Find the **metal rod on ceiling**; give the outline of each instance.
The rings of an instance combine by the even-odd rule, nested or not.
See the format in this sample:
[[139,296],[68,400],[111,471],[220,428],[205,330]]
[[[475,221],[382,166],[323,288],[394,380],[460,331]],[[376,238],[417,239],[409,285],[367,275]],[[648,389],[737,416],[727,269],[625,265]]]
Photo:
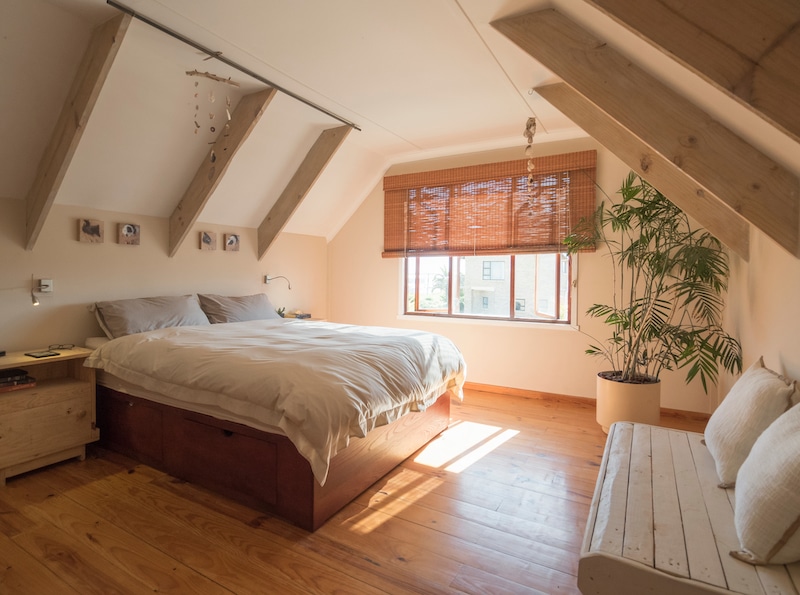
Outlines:
[[106,0],[107,4],[141,21],[170,36],[243,73],[258,81],[270,86],[312,108],[323,113],[356,130],[361,131],[361,128],[354,123],[307,99],[283,87],[272,82],[249,69],[227,58],[219,51],[214,51],[175,31],[137,12],[132,9],[113,0]]

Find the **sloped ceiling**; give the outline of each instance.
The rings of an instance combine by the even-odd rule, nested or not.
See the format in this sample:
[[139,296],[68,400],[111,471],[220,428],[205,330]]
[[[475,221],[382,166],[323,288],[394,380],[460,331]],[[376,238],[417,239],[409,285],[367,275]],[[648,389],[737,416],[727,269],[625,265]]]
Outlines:
[[[588,2],[576,0],[404,0],[400,2],[301,0],[292,3],[273,0],[130,0],[124,5],[252,70],[260,76],[356,124],[283,230],[332,238],[393,162],[524,144],[522,134],[527,117],[535,114],[539,123],[536,142],[581,136],[587,134],[533,90],[561,80],[493,28],[490,23],[512,15],[554,6],[578,24],[608,42],[787,169],[800,173],[798,140],[722,92]],[[209,128],[225,121],[226,102],[234,109],[241,97],[266,86],[136,19],[132,20],[57,193],[55,202],[136,214],[168,217],[173,212],[216,136]],[[0,78],[0,107],[3,111],[3,143],[0,149],[0,196],[23,199],[28,192],[93,28],[120,13],[102,0],[4,0],[0,7]],[[263,222],[319,135],[342,122],[279,92],[242,146],[200,214],[200,222],[256,228]],[[238,83],[238,87],[184,74],[189,70],[207,71]]]

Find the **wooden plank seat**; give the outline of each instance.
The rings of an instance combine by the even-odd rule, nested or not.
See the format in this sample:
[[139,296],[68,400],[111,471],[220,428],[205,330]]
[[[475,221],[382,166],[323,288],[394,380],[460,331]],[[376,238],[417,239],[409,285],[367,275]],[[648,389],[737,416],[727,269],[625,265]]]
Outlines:
[[739,547],[734,524],[734,489],[719,488],[713,459],[702,441],[702,434],[619,421],[611,426],[586,528],[578,569],[578,586],[583,594],[658,595],[722,593],[767,594],[797,594],[800,583],[800,563],[785,565],[753,566],[732,557],[729,552]]

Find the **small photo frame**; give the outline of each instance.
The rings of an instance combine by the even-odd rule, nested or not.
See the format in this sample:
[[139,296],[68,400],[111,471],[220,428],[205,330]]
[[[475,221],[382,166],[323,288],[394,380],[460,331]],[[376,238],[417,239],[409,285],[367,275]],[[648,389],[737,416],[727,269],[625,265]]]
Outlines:
[[208,231],[201,231],[199,235],[200,239],[200,249],[210,251],[216,250],[217,244],[217,233]]
[[104,222],[99,220],[89,219],[78,219],[79,242],[98,243],[104,243]]
[[225,234],[225,243],[224,247],[225,251],[239,251],[240,241],[240,236],[237,234]]
[[118,243],[124,245],[140,245],[140,226],[132,223],[118,223]]

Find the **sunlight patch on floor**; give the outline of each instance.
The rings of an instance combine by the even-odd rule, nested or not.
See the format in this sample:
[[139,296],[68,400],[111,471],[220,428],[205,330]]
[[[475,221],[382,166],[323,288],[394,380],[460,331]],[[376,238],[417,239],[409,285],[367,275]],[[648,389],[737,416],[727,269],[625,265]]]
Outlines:
[[519,431],[475,422],[462,421],[454,424],[424,448],[414,460],[417,463],[431,467],[440,468],[450,472],[459,473],[485,456],[518,434]]

